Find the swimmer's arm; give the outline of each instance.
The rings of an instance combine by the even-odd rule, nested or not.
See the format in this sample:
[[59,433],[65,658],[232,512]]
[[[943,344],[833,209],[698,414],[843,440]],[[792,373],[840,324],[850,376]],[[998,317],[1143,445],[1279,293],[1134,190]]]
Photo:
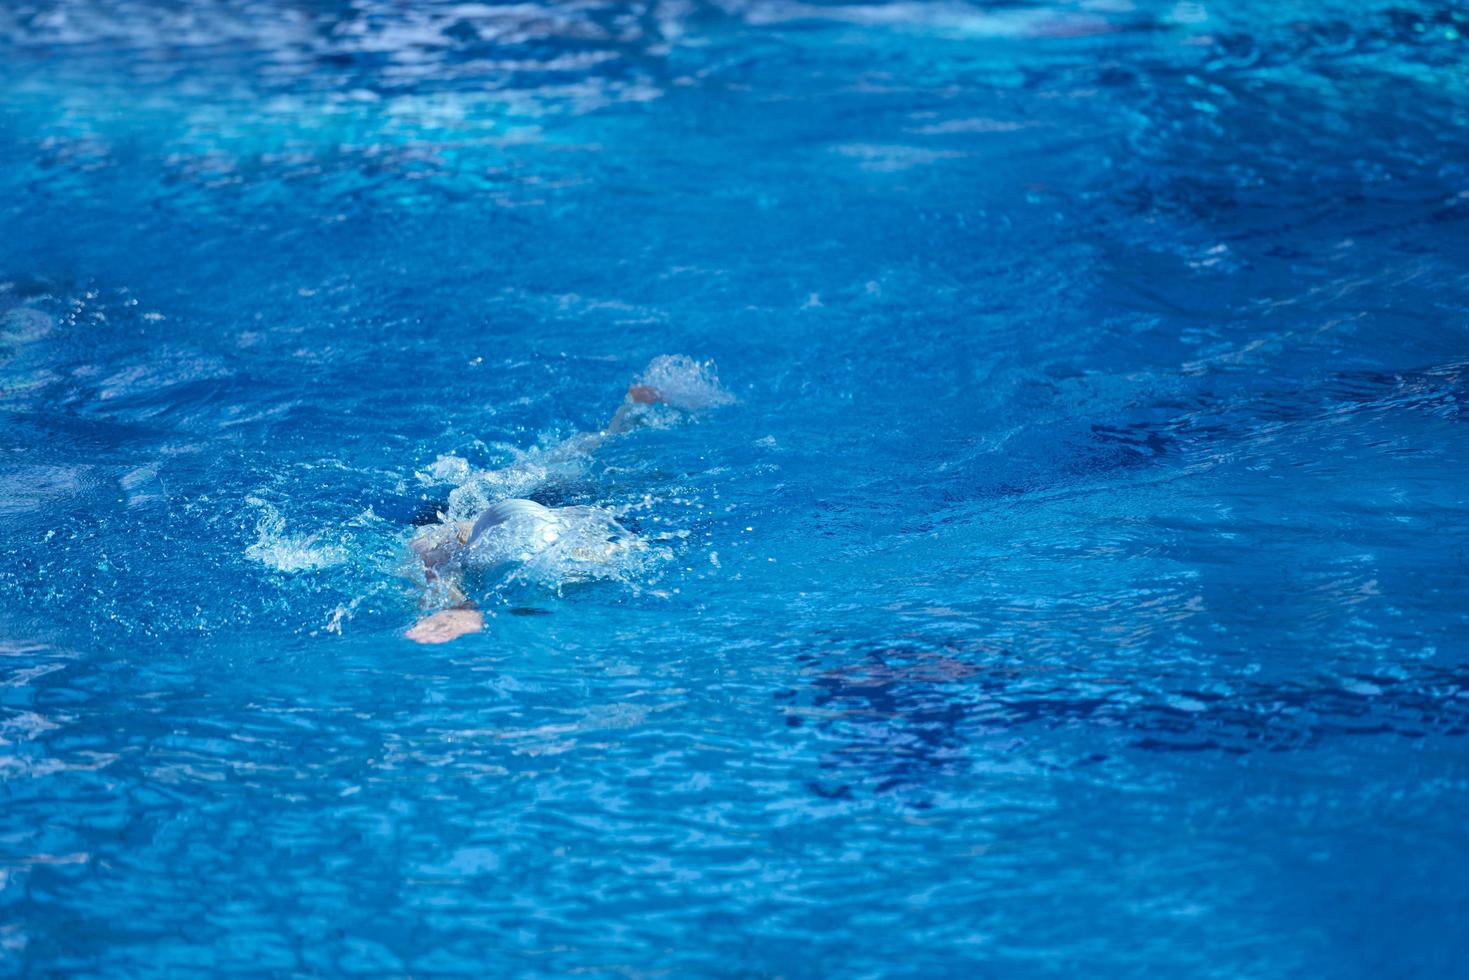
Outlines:
[[654,387],[644,384],[634,384],[629,387],[622,403],[602,433],[608,435],[617,435],[635,428],[644,421],[647,406],[664,401],[661,393]]
[[474,522],[460,521],[452,524],[446,522],[428,525],[420,529],[409,543],[409,548],[422,560],[426,581],[433,582],[453,573],[456,567],[453,560],[468,541]]
[[453,525],[437,525],[420,533],[409,545],[423,562],[425,580],[429,587],[422,600],[427,604],[433,591],[444,589],[453,604],[452,608],[442,609],[419,619],[406,635],[410,640],[425,644],[443,643],[483,629],[484,614],[475,607],[462,589],[462,573],[453,557],[466,544],[473,526],[472,522],[459,522]]

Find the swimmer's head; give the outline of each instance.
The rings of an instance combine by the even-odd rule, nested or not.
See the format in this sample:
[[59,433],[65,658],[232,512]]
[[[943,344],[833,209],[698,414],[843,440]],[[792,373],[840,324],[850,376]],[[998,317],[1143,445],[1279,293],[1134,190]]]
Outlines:
[[498,574],[512,567],[525,565],[557,546],[566,529],[563,522],[554,511],[536,502],[522,499],[510,499],[493,504],[479,516],[469,533],[462,553],[462,562],[467,569]]
[[514,582],[539,584],[556,588],[575,583],[609,580],[631,583],[665,553],[648,548],[638,536],[620,525],[611,511],[598,506],[576,505],[552,509],[527,500],[503,501],[487,509],[471,531],[462,555],[463,568],[472,574],[500,580],[496,587]]
[[552,510],[534,501],[523,499],[510,499],[494,503],[480,515],[474,524],[466,543],[471,548],[482,541],[487,534],[497,528],[515,529],[517,540],[522,540],[529,547],[537,549],[553,543],[559,538],[561,523]]

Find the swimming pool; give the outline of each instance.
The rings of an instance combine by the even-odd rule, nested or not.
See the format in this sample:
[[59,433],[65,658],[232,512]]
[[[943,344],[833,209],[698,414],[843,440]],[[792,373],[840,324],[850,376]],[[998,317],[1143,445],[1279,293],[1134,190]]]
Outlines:
[[[188,4],[17,0],[0,14],[0,973],[138,976],[205,974],[971,976],[1440,976],[1463,973],[1469,708],[1469,136],[1469,16],[1459,4],[1354,2],[802,3],[791,0],[422,4],[224,0]],[[431,647],[403,638],[420,611],[409,538],[468,486],[609,513],[648,550],[591,582],[551,564],[534,576],[474,584],[485,632]],[[603,424],[649,363],[679,365],[710,397],[552,466],[556,447]]]

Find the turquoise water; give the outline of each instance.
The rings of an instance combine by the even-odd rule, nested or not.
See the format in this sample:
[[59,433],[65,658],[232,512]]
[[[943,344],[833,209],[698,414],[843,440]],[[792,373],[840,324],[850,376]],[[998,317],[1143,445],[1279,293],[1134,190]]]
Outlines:
[[[358,2],[16,3],[0,15],[0,973],[127,976],[217,974],[1382,977],[1462,975],[1469,775],[1469,427],[1469,13],[1454,3],[891,3],[410,4]],[[640,545],[596,576],[557,560],[466,580],[486,629],[442,646],[409,643],[424,584],[408,540],[481,493],[597,510]],[[565,451],[607,421],[650,362],[704,393],[587,453]]]

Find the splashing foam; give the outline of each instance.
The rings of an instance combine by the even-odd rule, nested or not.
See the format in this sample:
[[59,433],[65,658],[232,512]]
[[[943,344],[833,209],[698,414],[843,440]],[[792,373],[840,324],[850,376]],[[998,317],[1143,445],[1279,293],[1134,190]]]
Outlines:
[[595,437],[581,434],[554,444],[521,450],[505,447],[514,457],[511,462],[499,469],[475,470],[466,459],[455,456],[440,456],[419,478],[424,485],[449,484],[455,487],[449,494],[446,516],[451,521],[471,520],[496,501],[527,496],[546,485],[575,482],[585,476],[589,463],[589,453]]
[[[462,456],[440,456],[425,470],[416,475],[424,486],[449,484],[455,488],[449,493],[446,518],[451,521],[472,520],[497,500],[528,496],[548,485],[571,483],[586,477],[590,455],[607,435],[603,433],[580,433],[559,441],[522,450],[509,446],[496,446],[511,455],[511,461],[503,467],[476,471]],[[685,355],[662,355],[652,360],[634,383],[654,387],[667,407],[683,412],[694,412],[731,404],[735,399],[720,384],[712,361],[699,362]],[[662,427],[678,422],[678,412],[654,413],[644,417],[644,424]]]
[[735,399],[720,384],[712,361],[700,362],[684,355],[663,355],[653,359],[636,382],[656,388],[666,404],[687,411],[697,411],[731,404]]
[[672,557],[671,549],[655,546],[625,528],[611,509],[595,506],[574,506],[550,509],[551,521],[515,518],[491,528],[476,539],[465,558],[467,566],[499,576],[496,590],[522,583],[560,590],[563,586],[597,581],[614,581],[636,591],[641,583],[646,582],[657,564]]
[[261,515],[257,523],[257,541],[244,550],[247,557],[277,571],[288,573],[317,570],[343,564],[348,557],[346,548],[340,545],[318,543],[321,534],[299,535],[285,534],[285,520],[273,505],[259,498],[251,497],[245,501],[260,510]]

